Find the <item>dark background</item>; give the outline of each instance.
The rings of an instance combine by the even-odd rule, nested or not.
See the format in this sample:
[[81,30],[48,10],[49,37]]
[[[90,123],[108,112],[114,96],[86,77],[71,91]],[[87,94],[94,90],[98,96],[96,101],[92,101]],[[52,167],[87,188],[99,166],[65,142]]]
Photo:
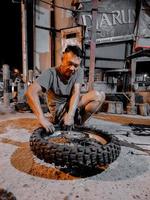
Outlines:
[[[18,68],[22,73],[22,35],[21,30],[22,32],[21,23],[21,4],[19,3],[12,3],[15,2],[22,2],[19,0],[5,0],[1,2],[0,11],[0,62],[0,68],[1,70],[3,64],[9,64],[12,71],[14,68]],[[33,6],[32,8],[32,3],[28,3],[27,6],[27,16],[28,16],[27,20],[27,24],[28,30],[27,28],[28,46],[28,56],[29,60],[28,63],[29,69],[33,67],[33,30],[33,22],[32,18],[33,12],[32,13]]]
[[7,64],[9,64],[11,68],[16,67],[20,69],[22,68],[22,59],[21,34],[21,5],[18,3],[12,3],[12,0],[4,0],[0,7],[0,27],[1,25],[0,32],[0,66],[1,68],[4,63]]

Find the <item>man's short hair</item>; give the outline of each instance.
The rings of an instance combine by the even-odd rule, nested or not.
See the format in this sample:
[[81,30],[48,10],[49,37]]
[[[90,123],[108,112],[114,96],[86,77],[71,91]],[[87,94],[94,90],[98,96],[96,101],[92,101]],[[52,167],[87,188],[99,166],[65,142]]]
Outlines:
[[76,45],[68,45],[65,50],[64,53],[71,52],[77,56],[78,57],[82,58],[82,51],[80,47]]

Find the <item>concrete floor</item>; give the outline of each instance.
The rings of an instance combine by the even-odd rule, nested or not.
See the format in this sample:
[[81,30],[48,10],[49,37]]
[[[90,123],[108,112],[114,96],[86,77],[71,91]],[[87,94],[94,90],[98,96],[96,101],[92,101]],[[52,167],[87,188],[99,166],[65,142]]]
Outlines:
[[[13,133],[9,130],[2,134],[0,134],[0,188],[3,188],[13,193],[17,200],[77,200],[75,199],[84,200],[139,200],[137,199],[146,200],[150,200],[150,157],[147,153],[132,148],[126,147],[121,147],[121,153],[119,157],[116,161],[109,165],[107,169],[100,173],[93,176],[71,180],[61,180],[47,179],[29,175],[18,170],[11,165],[10,158],[12,154],[18,147],[12,144],[2,142],[3,138],[21,142],[19,141],[28,142],[30,135],[26,134],[27,130],[22,130],[22,134],[18,134],[16,128]],[[150,136],[137,136],[132,134],[131,127],[127,126],[123,126],[120,124],[92,118],[88,123],[88,125],[91,125],[107,131],[111,134],[115,134],[119,139],[128,141],[129,142],[133,142],[140,143],[142,148],[150,149]],[[29,113],[17,113],[15,114],[10,114],[0,115],[0,122],[10,119],[25,118],[34,118],[33,114]],[[131,133],[128,138],[125,135],[127,132]]]

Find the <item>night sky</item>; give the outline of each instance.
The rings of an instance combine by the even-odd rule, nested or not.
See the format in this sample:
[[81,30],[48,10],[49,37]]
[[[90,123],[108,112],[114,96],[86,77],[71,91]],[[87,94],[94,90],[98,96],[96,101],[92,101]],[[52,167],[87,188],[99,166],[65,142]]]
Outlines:
[[0,32],[0,69],[4,63],[9,64],[11,69],[12,69],[15,67],[22,69],[22,59],[21,40],[21,8],[20,4],[12,3],[12,0],[4,0],[0,7],[0,26],[1,24]]

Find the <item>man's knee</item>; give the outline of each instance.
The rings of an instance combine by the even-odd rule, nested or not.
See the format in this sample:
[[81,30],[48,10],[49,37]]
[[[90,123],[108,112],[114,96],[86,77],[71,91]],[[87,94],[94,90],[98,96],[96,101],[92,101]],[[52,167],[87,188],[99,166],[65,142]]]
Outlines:
[[102,90],[101,92],[97,91],[93,91],[94,93],[94,100],[98,102],[102,102],[100,103],[104,102],[105,98],[105,94]]

